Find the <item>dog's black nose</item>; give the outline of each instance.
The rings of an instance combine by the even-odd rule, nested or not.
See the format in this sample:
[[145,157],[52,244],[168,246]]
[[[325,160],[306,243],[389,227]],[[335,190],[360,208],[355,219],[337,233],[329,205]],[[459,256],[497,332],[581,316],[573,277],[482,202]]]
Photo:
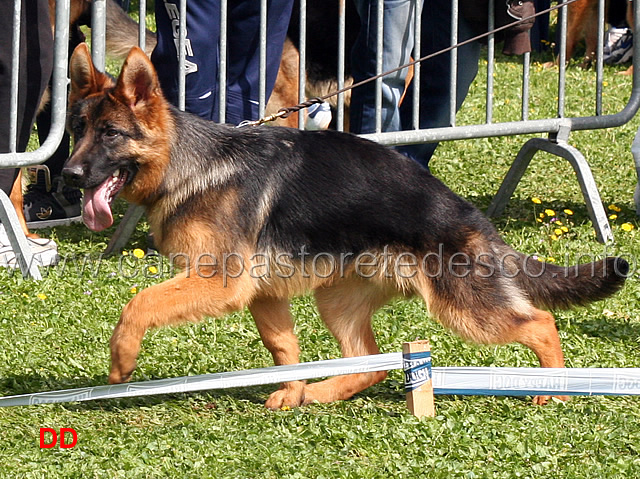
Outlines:
[[68,186],[79,187],[81,186],[81,180],[83,176],[83,170],[81,165],[70,165],[63,167],[62,174],[65,182]]

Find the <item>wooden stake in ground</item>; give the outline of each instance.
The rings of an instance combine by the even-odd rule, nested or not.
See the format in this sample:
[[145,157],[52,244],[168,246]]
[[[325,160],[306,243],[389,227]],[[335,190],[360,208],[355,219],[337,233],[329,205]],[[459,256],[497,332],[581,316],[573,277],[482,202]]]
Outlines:
[[430,417],[435,417],[435,410],[431,368],[431,362],[430,345],[428,340],[421,340],[412,342],[403,343],[403,365],[405,376],[405,386],[407,405],[410,411],[414,416],[419,417],[427,416]]

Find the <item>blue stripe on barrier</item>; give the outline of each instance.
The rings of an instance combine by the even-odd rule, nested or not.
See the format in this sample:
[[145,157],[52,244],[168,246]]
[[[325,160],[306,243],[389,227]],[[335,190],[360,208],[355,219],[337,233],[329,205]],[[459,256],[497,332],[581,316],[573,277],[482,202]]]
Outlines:
[[403,359],[407,360],[411,360],[426,359],[431,358],[431,352],[429,351],[422,351],[418,352],[414,352],[406,353],[408,354],[403,353]]
[[403,353],[403,366],[405,377],[405,391],[409,392],[417,389],[427,382],[432,379],[431,356],[431,351],[420,351],[418,352],[407,352]]
[[530,396],[616,396],[635,395],[638,393],[628,393],[600,392],[589,393],[568,391],[550,390],[512,390],[480,389],[438,388],[434,390],[434,395],[487,396],[507,396],[511,397]]

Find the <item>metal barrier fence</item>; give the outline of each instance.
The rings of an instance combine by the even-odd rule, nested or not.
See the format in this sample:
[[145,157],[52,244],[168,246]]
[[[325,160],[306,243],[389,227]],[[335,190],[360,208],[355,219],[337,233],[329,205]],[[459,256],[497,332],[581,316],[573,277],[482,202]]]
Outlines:
[[[584,156],[568,142],[571,131],[617,127],[629,122],[640,107],[640,76],[634,74],[628,102],[621,111],[611,114],[603,114],[602,102],[603,86],[603,43],[605,23],[605,0],[598,0],[598,44],[595,61],[596,71],[596,110],[592,116],[570,117],[565,114],[566,71],[567,5],[562,3],[559,16],[560,48],[558,63],[558,104],[555,118],[529,119],[530,79],[530,54],[523,55],[520,120],[496,123],[493,118],[495,57],[495,37],[492,33],[487,39],[487,72],[485,122],[473,125],[456,126],[456,49],[452,49],[450,127],[418,129],[417,93],[414,97],[413,129],[394,132],[381,132],[381,80],[376,81],[377,132],[362,136],[389,145],[403,145],[488,137],[533,134],[546,134],[547,138],[535,138],[526,142],[517,156],[487,212],[491,217],[501,213],[536,151],[545,151],[568,160],[576,172],[589,214],[600,242],[610,241],[613,237],[592,172]],[[52,107],[53,115],[51,133],[43,145],[35,152],[21,153],[15,152],[15,110],[11,110],[13,148],[7,153],[0,154],[0,168],[19,167],[42,163],[52,155],[62,138],[65,123],[69,26],[69,0],[57,0],[56,5]],[[6,195],[0,192],[0,219],[7,227],[10,239],[18,255],[23,273],[38,278],[40,274],[32,263],[29,251]],[[299,56],[298,101],[304,101],[307,88],[307,12],[311,1],[325,2],[327,0],[300,0],[292,16],[300,21],[297,40]],[[105,63],[107,0],[92,0],[92,55],[98,68],[103,70]],[[349,53],[346,46],[346,0],[337,0],[337,58],[336,85],[341,90],[347,82],[345,59]],[[187,0],[180,0],[176,14],[179,25],[178,44],[180,76],[179,89],[179,106],[185,107],[185,52],[189,41],[185,22],[179,20],[186,18]],[[219,97],[219,116],[224,122],[226,102],[226,65],[227,0],[221,0],[221,23]],[[107,251],[113,251],[123,247],[142,213],[141,208],[131,207],[113,237]],[[261,41],[260,52],[261,65],[265,66],[266,46],[266,14],[267,0],[260,0],[262,15],[260,26]],[[336,129],[344,129],[346,95],[341,93],[337,96]],[[261,68],[259,111],[263,116],[267,110],[265,71]],[[139,0],[140,25],[138,40],[144,48],[146,1]],[[640,178],[640,133],[632,146],[636,169]],[[420,21],[416,15],[414,57],[419,57],[420,41]],[[15,0],[14,31],[19,31],[21,0]],[[487,26],[490,31],[493,26],[493,13],[499,2],[488,0],[489,20]],[[456,24],[460,14],[458,0],[451,0],[452,22]],[[634,2],[634,31],[639,31],[640,3]],[[17,39],[13,46],[14,57],[13,72],[17,79],[17,56],[20,46]],[[382,22],[378,22],[378,46],[384,43]],[[418,64],[414,69],[414,85],[419,84],[420,69]],[[377,66],[382,71],[382,49],[378,49]],[[456,29],[452,29],[451,46],[458,42]],[[636,189],[636,205],[640,213],[640,189]],[[634,48],[633,63],[640,59],[639,48]],[[379,0],[377,12],[379,20],[384,14]],[[298,126],[304,127],[304,115],[299,115]],[[416,10],[421,2],[415,0]]]

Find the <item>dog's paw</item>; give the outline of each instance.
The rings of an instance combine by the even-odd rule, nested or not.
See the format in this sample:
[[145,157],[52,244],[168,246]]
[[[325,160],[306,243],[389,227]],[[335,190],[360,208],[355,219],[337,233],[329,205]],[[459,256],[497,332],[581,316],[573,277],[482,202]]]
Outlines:
[[305,396],[305,387],[304,382],[298,382],[285,384],[278,390],[271,394],[265,404],[265,407],[271,410],[279,410],[285,408],[292,408],[301,406],[304,402]]
[[108,380],[109,384],[118,384],[127,382],[130,380],[134,370],[135,370],[135,366],[127,373],[123,373],[120,369],[116,368],[112,368],[109,375]]
[[618,72],[617,75],[619,75],[628,76],[633,75],[633,65],[631,65],[627,70]]
[[[551,396],[535,396],[533,399],[533,404],[538,405],[545,405],[549,403],[549,402],[552,398]],[[569,396],[553,396],[554,399],[564,402],[568,401],[570,399]]]

